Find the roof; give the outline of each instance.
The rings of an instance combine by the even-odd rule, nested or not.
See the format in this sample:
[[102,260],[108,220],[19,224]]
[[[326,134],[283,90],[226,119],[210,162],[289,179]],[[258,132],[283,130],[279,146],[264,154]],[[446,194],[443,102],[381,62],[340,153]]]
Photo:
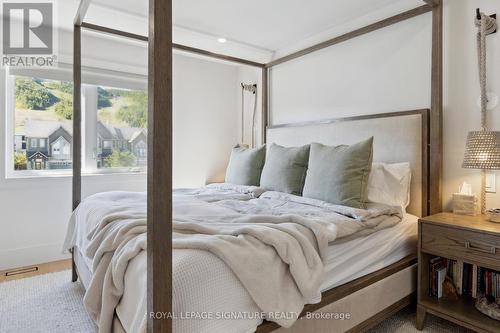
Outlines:
[[116,128],[116,131],[119,132],[121,137],[129,142],[135,141],[134,140],[142,133],[147,134],[146,129],[138,128],[133,128],[128,127],[124,128]]
[[[48,121],[28,119],[25,124],[25,137],[45,138],[49,137],[61,127],[71,135],[72,135],[72,121]],[[147,130],[143,128],[125,127],[118,128],[98,122],[98,131],[103,139],[108,140],[124,140],[131,142],[138,138],[142,134],[147,135]]]
[[61,127],[65,130],[72,136],[72,121],[49,121],[39,120],[27,119],[25,126],[25,136],[30,137],[47,138],[53,133]]
[[99,132],[103,139],[111,139],[124,140],[130,142],[134,141],[138,137],[143,133],[145,136],[147,133],[147,129],[135,127],[114,127],[110,125],[102,123],[103,122],[98,122],[98,126],[104,130]]

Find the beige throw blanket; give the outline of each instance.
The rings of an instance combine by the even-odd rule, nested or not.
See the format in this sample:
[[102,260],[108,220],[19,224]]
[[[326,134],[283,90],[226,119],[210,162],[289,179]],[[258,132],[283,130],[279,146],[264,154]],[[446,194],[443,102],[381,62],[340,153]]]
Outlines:
[[[399,209],[387,207],[375,207],[365,210],[327,204],[323,202],[274,192],[267,192],[260,198],[247,201],[229,200],[206,202],[192,196],[174,195],[173,249],[198,249],[210,251],[228,265],[264,313],[281,313],[286,315],[270,319],[285,327],[291,326],[305,304],[320,301],[320,286],[323,276],[323,264],[321,258],[329,243],[341,237],[392,226],[402,220]],[[134,205],[118,211],[115,207],[96,209],[91,218],[97,219],[96,227],[89,233],[90,243],[85,254],[93,260],[94,274],[84,300],[87,309],[99,326],[99,332],[110,332],[115,309],[123,293],[123,278],[129,261],[146,249],[146,221],[144,208]]]

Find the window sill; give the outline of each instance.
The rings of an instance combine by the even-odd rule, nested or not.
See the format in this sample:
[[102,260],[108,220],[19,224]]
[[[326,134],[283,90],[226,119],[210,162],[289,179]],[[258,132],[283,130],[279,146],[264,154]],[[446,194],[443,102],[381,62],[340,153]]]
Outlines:
[[[14,171],[7,174],[4,180],[8,182],[12,181],[28,179],[47,179],[62,178],[60,179],[71,178],[73,177],[72,171],[50,171],[46,170],[40,171],[25,170],[21,171]],[[104,176],[115,177],[128,176],[132,175],[143,176],[147,174],[146,170],[131,171],[130,169],[115,169],[111,170],[104,170],[82,171],[82,177],[84,178]]]

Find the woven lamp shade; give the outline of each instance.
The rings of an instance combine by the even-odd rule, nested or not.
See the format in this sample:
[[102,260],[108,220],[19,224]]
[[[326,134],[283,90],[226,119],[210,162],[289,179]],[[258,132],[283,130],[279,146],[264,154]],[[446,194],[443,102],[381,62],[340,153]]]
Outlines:
[[496,131],[488,131],[484,130],[482,131],[472,131],[468,133],[465,153],[462,168],[481,169],[500,169],[500,132]]

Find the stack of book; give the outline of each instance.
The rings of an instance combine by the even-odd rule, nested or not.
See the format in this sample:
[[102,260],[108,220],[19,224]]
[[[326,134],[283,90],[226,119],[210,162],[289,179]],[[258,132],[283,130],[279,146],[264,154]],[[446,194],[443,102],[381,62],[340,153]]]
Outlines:
[[494,297],[495,298],[500,298],[500,273],[496,271],[489,270],[478,266],[478,287],[485,295]]
[[430,265],[429,270],[430,274],[429,279],[429,289],[430,296],[441,298],[443,294],[443,283],[447,275],[448,268],[448,264],[447,260],[440,257],[437,257],[430,260],[429,265]]
[[429,292],[430,296],[440,298],[443,296],[443,283],[447,276],[453,283],[456,289],[458,295],[464,295],[476,298],[479,293],[496,298],[500,298],[500,272],[455,260],[447,259],[439,257],[435,257],[429,261]]

